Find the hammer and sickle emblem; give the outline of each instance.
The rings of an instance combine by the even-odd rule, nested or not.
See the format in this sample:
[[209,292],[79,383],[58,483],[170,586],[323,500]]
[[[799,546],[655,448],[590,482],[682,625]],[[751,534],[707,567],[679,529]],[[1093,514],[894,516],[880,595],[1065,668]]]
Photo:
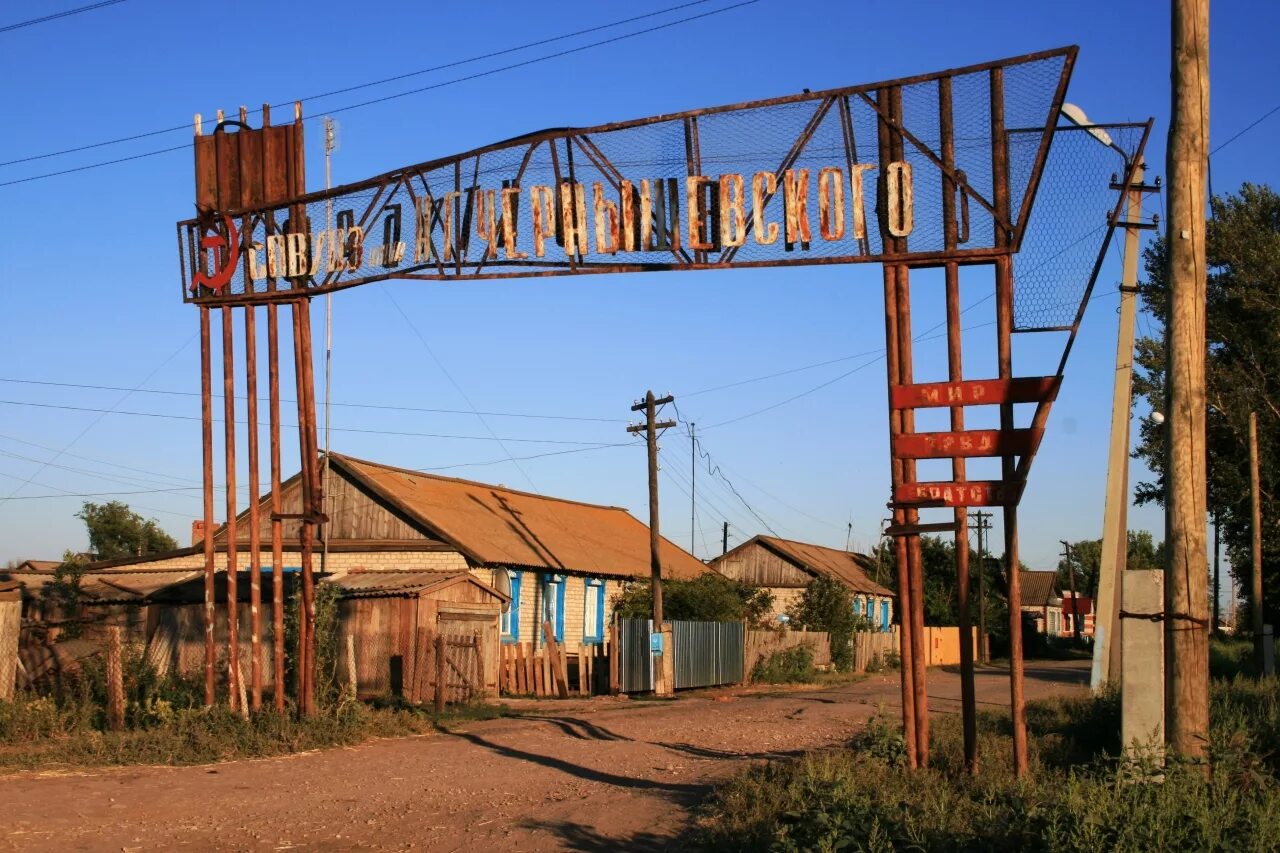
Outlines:
[[[214,250],[214,254],[216,269],[209,273],[197,270],[193,274],[191,287],[192,293],[199,293],[199,288],[204,287],[219,295],[226,288],[234,274],[240,252],[240,242],[239,235],[232,218],[223,214],[222,219],[226,236],[216,231],[204,234],[200,240],[200,251]],[[201,230],[208,231],[213,227],[213,222],[206,222]]]

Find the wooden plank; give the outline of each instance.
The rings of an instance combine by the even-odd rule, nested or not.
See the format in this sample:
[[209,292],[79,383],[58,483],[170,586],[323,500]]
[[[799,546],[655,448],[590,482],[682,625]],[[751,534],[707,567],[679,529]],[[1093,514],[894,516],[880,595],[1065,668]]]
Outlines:
[[996,481],[972,481],[963,483],[949,482],[923,482],[898,484],[894,490],[894,502],[898,505],[918,507],[955,507],[1016,505],[1019,488]]
[[1003,379],[967,380],[956,382],[929,383],[891,386],[891,408],[903,409],[965,405],[992,405],[1010,403],[1036,403],[1055,400],[1062,378],[1055,376]]
[[537,655],[535,658],[535,663],[533,683],[533,694],[538,697],[545,696],[545,691],[544,687],[545,681],[545,655]]
[[895,458],[906,459],[1011,456],[1019,456],[1035,453],[1044,430],[1030,429],[1015,429],[1009,430],[983,429],[949,432],[906,433],[893,436],[893,454]]
[[546,641],[547,658],[549,659],[555,691],[559,698],[563,699],[568,698],[568,685],[563,650],[556,640],[553,627],[550,621],[543,621],[543,634]]

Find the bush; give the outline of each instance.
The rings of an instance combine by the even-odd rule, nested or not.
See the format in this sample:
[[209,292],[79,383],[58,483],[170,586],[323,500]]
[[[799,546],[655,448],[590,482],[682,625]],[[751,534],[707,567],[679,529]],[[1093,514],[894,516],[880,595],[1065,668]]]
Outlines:
[[1014,779],[1008,760],[1011,739],[1008,713],[979,714],[980,777],[965,775],[959,718],[951,715],[935,719],[930,769],[906,771],[900,728],[877,715],[846,749],[813,754],[799,760],[750,770],[718,789],[703,827],[703,841],[714,850],[930,850],[949,851],[1182,850],[1260,851],[1280,848],[1280,788],[1276,755],[1280,739],[1280,681],[1216,682],[1212,691],[1212,779],[1176,762],[1164,771],[1162,782],[1139,782],[1117,757],[1119,710],[1117,695],[1036,702],[1028,705],[1032,773],[1025,779]]
[[832,662],[837,670],[846,672],[852,669],[854,661],[852,639],[855,631],[869,628],[864,618],[855,613],[852,595],[848,587],[836,580],[819,576],[809,583],[801,597],[789,611],[790,624],[797,628],[828,632],[829,636]]
[[751,681],[758,683],[780,684],[787,683],[812,683],[817,675],[813,660],[813,649],[806,644],[776,651],[756,663],[751,674]]
[[[712,572],[707,572],[691,580],[663,580],[664,618],[671,620],[710,621],[747,621],[753,624],[758,624],[772,608],[773,596],[768,590]],[[652,593],[649,581],[640,581],[627,584],[613,600],[613,607],[622,619],[649,619],[652,615]]]

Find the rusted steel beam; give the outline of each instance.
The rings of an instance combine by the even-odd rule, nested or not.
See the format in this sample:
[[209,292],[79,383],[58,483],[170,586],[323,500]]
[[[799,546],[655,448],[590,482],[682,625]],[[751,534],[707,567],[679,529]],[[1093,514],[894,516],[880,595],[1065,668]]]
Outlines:
[[259,488],[259,437],[256,348],[256,306],[246,306],[245,311],[245,343],[247,419],[248,481],[249,490],[248,506],[250,565],[249,592],[250,596],[251,710],[258,711],[261,706],[262,677],[261,616],[261,534],[259,512],[260,495]]
[[902,483],[894,488],[894,504],[903,507],[959,507],[982,506],[1006,506],[1016,502],[1019,490],[1001,481],[975,481],[957,482],[928,481]]
[[1055,399],[1061,382],[1061,376],[1005,378],[914,384],[898,384],[890,389],[890,406],[895,409],[1024,403],[1048,401]]
[[916,535],[927,533],[939,533],[952,532],[956,530],[956,522],[940,522],[938,523],[924,523],[907,526],[890,525],[884,529],[884,535],[892,537]]
[[[388,178],[394,178],[405,172],[418,173],[448,166],[459,160],[468,160],[476,156],[517,146],[544,142],[584,134],[591,135],[659,123],[679,121],[687,117],[700,117],[722,113],[853,96],[864,92],[869,94],[889,87],[904,87],[950,77],[987,72],[996,68],[1021,65],[1058,57],[1068,57],[1073,61],[1079,49],[1074,45],[976,64],[878,82],[796,94],[768,99],[741,102],[579,128],[563,128],[526,134],[459,153],[426,161],[356,182],[336,187],[329,193],[319,191],[299,195],[290,201],[304,204],[322,200],[329,194],[341,195],[368,189]],[[227,211],[234,214],[240,211]]]
[[237,581],[238,565],[236,516],[237,512],[237,493],[235,407],[235,381],[233,311],[232,307],[224,306],[222,310],[223,375],[224,379],[224,447],[226,467],[225,481],[226,491],[226,600],[228,639],[228,701],[232,710],[239,710],[239,689],[240,685]]
[[[919,433],[895,437],[892,450],[896,456],[907,459],[942,458],[962,459],[969,457],[979,457],[1033,454],[1043,434],[1043,430],[1017,429],[1006,431],[993,429],[946,432]],[[963,415],[956,416],[956,411],[963,412],[963,407],[953,406],[953,427],[959,421],[963,427]],[[952,475],[959,481],[963,480],[963,473]]]
[[[918,641],[912,630],[909,552],[906,536],[894,538],[898,614],[900,625],[900,677],[903,730],[908,766],[915,769],[918,765],[916,730],[913,645]],[[897,277],[900,266],[885,264],[882,270],[883,280],[887,378],[890,388],[901,383],[899,351]],[[877,139],[879,159],[882,164],[890,160],[888,128],[884,122],[877,122]],[[902,432],[903,412],[891,407],[889,413],[889,428],[891,441]],[[893,489],[903,482],[903,461],[891,456],[891,477]],[[893,510],[893,520],[896,527],[907,527],[905,509],[896,506]],[[878,217],[882,241],[891,240],[884,215]],[[878,92],[876,97],[888,100],[888,92]],[[877,211],[885,211],[887,206],[877,203]],[[878,181],[878,196],[883,194]]]
[[216,693],[216,651],[214,634],[216,601],[215,594],[214,502],[212,389],[211,366],[210,311],[207,306],[199,308],[202,423],[203,548],[204,554],[204,602],[203,613],[205,638],[205,706],[213,706]]
[[[1010,684],[1014,771],[1017,776],[1024,776],[1028,767],[1023,679],[1023,654],[1021,630],[1017,520],[1016,502],[1004,506],[1003,521],[1010,628]],[[995,67],[989,71],[990,89],[991,156],[994,193],[999,210],[1007,212],[1010,204],[1008,142],[1004,118],[1004,68]],[[1012,379],[1011,337],[1013,325],[1013,287],[1011,258],[997,260],[995,272],[997,327],[998,372],[1001,378]],[[1000,406],[1001,429],[1008,430],[1014,427],[1013,404],[1006,402]],[[1012,482],[1015,475],[1015,462],[1011,454],[1002,457],[1002,474],[1006,483]],[[1003,247],[1010,243],[997,231],[997,245]]]
[[[310,336],[309,299],[303,298],[293,302],[293,320],[296,394],[297,400],[303,512],[315,515],[320,501],[318,478],[318,458]],[[299,682],[299,707],[305,715],[314,713],[315,652],[314,565],[315,521],[304,519],[301,524],[300,539],[301,585],[301,611],[298,660]]]
[[269,441],[271,492],[272,608],[273,656],[273,696],[275,709],[281,713],[285,707],[285,687],[284,666],[285,654],[284,633],[283,524],[277,516],[281,508],[281,435],[278,326],[277,306],[270,303],[267,307],[268,329],[269,424]]

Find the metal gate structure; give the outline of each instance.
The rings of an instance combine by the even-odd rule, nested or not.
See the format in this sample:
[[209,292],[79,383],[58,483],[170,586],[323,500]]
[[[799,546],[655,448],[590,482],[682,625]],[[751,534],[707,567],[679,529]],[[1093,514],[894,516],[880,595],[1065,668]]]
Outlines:
[[[929,736],[925,675],[921,533],[954,533],[961,637],[969,637],[967,508],[993,505],[1003,509],[1005,565],[1018,565],[1017,508],[1097,277],[1143,154],[1152,123],[1092,124],[1064,104],[1078,48],[1064,47],[930,74],[582,128],[548,129],[323,191],[305,193],[301,106],[290,126],[250,128],[242,115],[195,137],[197,217],[177,223],[182,295],[200,314],[205,559],[206,703],[214,702],[214,467],[211,314],[221,314],[229,601],[236,601],[236,367],[232,314],[243,309],[250,523],[251,703],[260,703],[261,647],[257,641],[260,568],[256,316],[266,307],[272,495],[280,495],[279,306],[291,310],[303,502],[300,514],[283,513],[277,499],[269,508],[271,549],[277,568],[285,534],[300,547],[304,618],[300,624],[298,706],[313,710],[314,632],[313,548],[326,523],[318,447],[309,306],[316,295],[392,278],[429,281],[856,263],[882,264],[893,516],[902,629],[902,707],[909,766],[927,765]],[[913,273],[920,295],[945,303],[947,362],[918,372],[944,381],[917,380],[911,319]],[[1017,571],[1009,574],[1013,753],[1018,774],[1027,766]],[[993,363],[985,352],[962,359],[961,314],[983,305],[996,375],[973,376],[974,362]],[[1062,334],[1062,348],[1042,368],[1014,370],[1014,333]],[[967,767],[977,768],[972,644],[963,640],[961,674]],[[636,627],[626,649],[649,659],[631,674],[652,685],[652,661]],[[229,702],[238,703],[239,649],[230,644],[226,672]],[[961,275],[985,297],[961,309]],[[283,601],[272,601],[277,627],[282,623]]]
[[674,687],[679,689],[736,684],[744,681],[745,654],[745,624],[740,622],[673,621]]
[[655,677],[654,658],[651,648],[653,632],[653,620],[621,619],[618,622],[618,681],[620,693],[640,693],[653,691],[655,687]]

